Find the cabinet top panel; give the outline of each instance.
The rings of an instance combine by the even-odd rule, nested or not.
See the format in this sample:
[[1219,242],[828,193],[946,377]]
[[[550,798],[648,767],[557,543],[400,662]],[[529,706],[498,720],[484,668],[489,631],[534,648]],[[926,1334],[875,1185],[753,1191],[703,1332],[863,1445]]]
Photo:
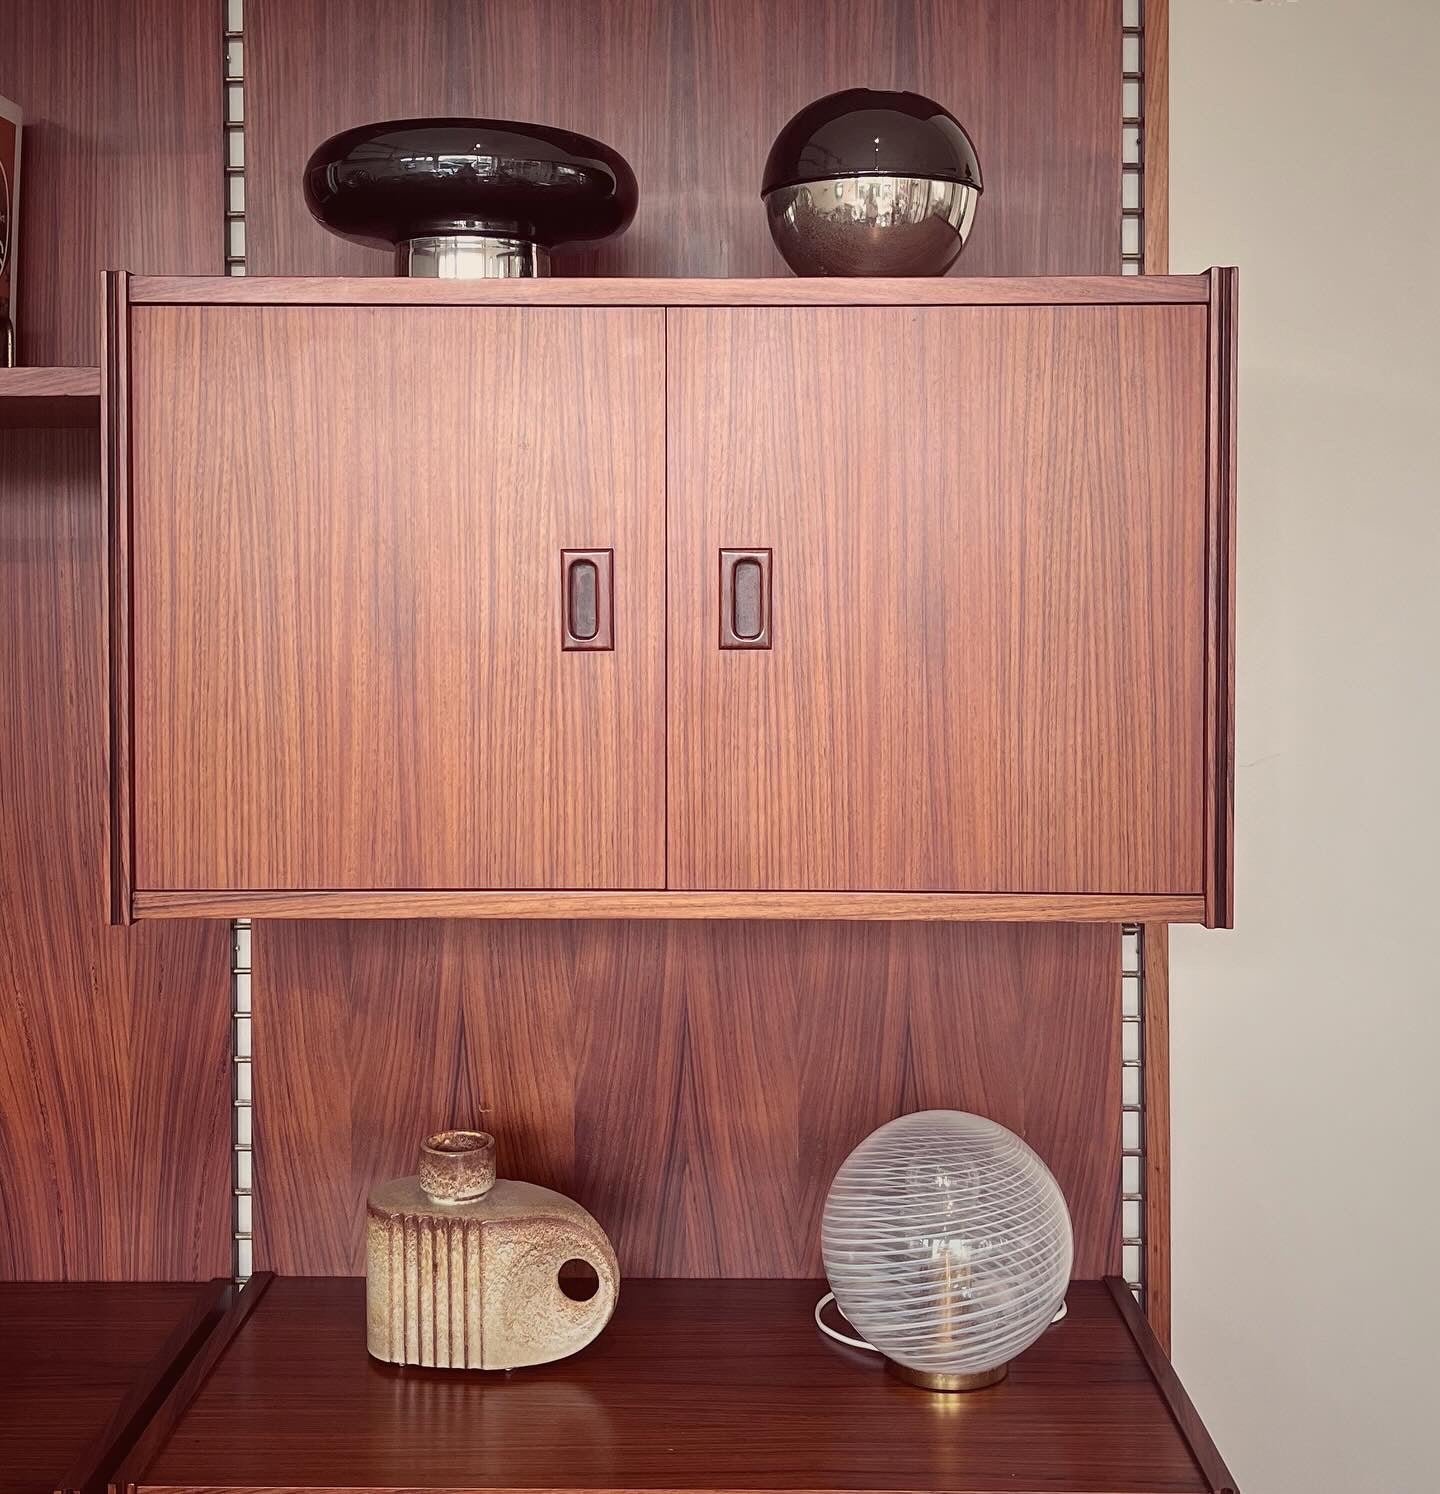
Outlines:
[[129,298],[132,304],[197,304],[579,306],[839,306],[1089,305],[1202,303],[1208,300],[1209,282],[1205,275],[1156,276],[881,278],[765,278],[743,279],[620,278],[560,278],[481,280],[357,277],[129,277]]

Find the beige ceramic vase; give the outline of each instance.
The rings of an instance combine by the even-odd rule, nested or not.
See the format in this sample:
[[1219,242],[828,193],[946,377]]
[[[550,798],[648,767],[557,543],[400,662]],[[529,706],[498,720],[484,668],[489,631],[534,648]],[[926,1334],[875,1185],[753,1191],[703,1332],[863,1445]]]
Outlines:
[[[591,1214],[562,1194],[536,1185],[495,1178],[495,1138],[480,1132],[448,1131],[429,1137],[421,1146],[419,1175],[379,1184],[370,1194],[367,1213],[367,1294],[368,1350],[373,1357],[396,1364],[495,1370],[545,1363],[573,1354],[590,1342],[608,1323],[618,1299],[619,1270],[611,1243]],[[575,1300],[561,1286],[561,1268],[575,1261],[587,1263],[598,1277],[598,1287],[587,1300]]]

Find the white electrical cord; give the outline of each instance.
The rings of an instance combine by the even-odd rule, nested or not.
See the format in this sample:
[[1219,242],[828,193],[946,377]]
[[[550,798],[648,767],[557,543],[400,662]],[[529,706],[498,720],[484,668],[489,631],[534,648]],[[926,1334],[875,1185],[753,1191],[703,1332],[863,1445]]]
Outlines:
[[834,1292],[828,1292],[817,1302],[814,1312],[815,1321],[822,1333],[836,1341],[849,1346],[872,1352],[880,1352],[873,1345],[862,1339],[846,1335],[831,1327],[823,1321],[822,1313],[824,1308],[835,1301]]
[[[814,1310],[815,1322],[820,1331],[831,1339],[848,1346],[867,1351],[878,1353],[882,1352],[873,1345],[863,1339],[844,1334],[828,1325],[823,1319],[823,1309],[835,1301],[834,1292],[828,1292],[819,1299]],[[1063,1301],[1048,1326],[1052,1326],[1064,1319],[1067,1314],[1067,1304]]]

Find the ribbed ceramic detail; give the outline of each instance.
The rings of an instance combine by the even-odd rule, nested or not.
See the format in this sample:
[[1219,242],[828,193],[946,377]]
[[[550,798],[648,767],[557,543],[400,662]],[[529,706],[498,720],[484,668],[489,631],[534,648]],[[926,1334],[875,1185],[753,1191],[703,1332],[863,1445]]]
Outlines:
[[389,1362],[445,1368],[482,1368],[484,1354],[482,1263],[483,1224],[477,1220],[449,1220],[413,1215],[383,1218],[372,1213],[368,1220],[369,1241],[370,1353]]
[[822,1249],[829,1282],[841,1311],[860,1334],[895,1363],[927,1375],[974,1374],[1000,1367],[1027,1348],[1046,1328],[1065,1297],[1073,1255],[1071,1224],[1063,1194],[1045,1164],[1019,1137],[991,1120],[963,1112],[934,1110],[903,1116],[872,1132],[843,1162],[827,1198],[822,1222]]
[[[552,1190],[511,1179],[488,1180],[494,1151],[462,1143],[490,1143],[490,1136],[452,1131],[429,1138],[421,1154],[426,1183],[447,1193],[470,1194],[482,1183],[485,1191],[444,1202],[423,1186],[421,1175],[398,1179],[374,1187],[367,1203],[367,1342],[370,1354],[387,1362],[443,1368],[510,1369],[553,1361],[582,1349],[606,1326],[618,1300],[619,1271],[612,1245],[597,1222],[578,1203]],[[596,1277],[594,1294],[581,1300],[571,1295],[561,1277],[578,1263],[589,1266]]]

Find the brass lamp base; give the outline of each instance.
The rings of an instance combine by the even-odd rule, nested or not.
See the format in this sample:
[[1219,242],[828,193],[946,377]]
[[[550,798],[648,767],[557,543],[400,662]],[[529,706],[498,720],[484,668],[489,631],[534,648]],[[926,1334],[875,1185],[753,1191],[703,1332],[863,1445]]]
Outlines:
[[1004,1380],[1008,1374],[1008,1362],[990,1370],[966,1373],[934,1372],[916,1370],[887,1358],[885,1362],[889,1372],[908,1383],[936,1392],[968,1392],[993,1386]]

